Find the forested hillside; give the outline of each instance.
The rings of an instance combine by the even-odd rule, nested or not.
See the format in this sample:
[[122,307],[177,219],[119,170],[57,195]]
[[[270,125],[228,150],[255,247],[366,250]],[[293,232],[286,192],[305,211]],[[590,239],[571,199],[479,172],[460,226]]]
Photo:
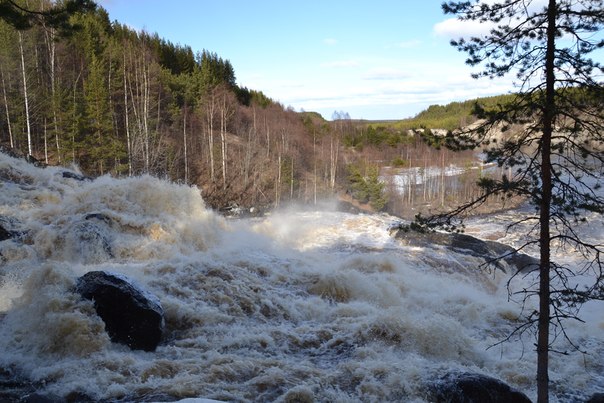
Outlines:
[[[71,23],[80,29],[66,36],[42,23],[20,31],[0,20],[0,143],[47,164],[75,164],[90,176],[107,174],[118,176],[150,174],[197,186],[202,190],[205,201],[217,209],[231,205],[273,207],[292,200],[304,203],[315,203],[322,198],[340,194],[380,210],[398,203],[398,195],[380,178],[386,167],[397,168],[421,167],[426,170],[429,165],[468,164],[469,156],[438,149],[409,132],[409,128],[450,128],[471,121],[470,108],[477,101],[432,107],[414,119],[392,124],[379,125],[351,120],[346,111],[335,112],[330,122],[311,112],[299,113],[272,100],[259,91],[238,86],[234,69],[230,62],[209,49],[196,51],[185,45],[169,43],[157,34],[135,31],[117,22],[111,22],[105,10],[99,7],[94,11],[71,15]],[[444,204],[445,185],[424,193],[423,202],[439,197]],[[52,5],[49,0],[28,2],[29,9],[47,10]],[[407,194],[405,203],[415,203]]]
[[[312,119],[305,125],[297,114],[272,101],[259,92],[238,87],[232,63],[209,51],[194,52],[190,47],[172,44],[155,34],[134,31],[116,22],[110,22],[107,14],[100,6],[95,12],[71,16],[72,20],[80,29],[68,37],[60,37],[52,28],[38,26],[20,32],[0,21],[0,64],[2,92],[0,129],[2,143],[50,164],[78,164],[88,175],[135,175],[147,173],[201,186],[208,202],[218,205],[245,200],[249,203],[277,204],[282,196],[308,198],[310,193],[321,193],[334,188],[333,173],[337,167],[328,161],[334,158],[336,145],[328,128]],[[41,10],[51,6],[50,1],[39,1],[36,6]],[[313,172],[313,186],[309,186],[307,172]]]

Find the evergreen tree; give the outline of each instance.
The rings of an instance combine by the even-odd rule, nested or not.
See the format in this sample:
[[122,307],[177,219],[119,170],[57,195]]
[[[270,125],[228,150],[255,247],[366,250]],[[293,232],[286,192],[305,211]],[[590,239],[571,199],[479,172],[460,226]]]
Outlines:
[[361,167],[351,163],[348,167],[348,179],[351,192],[353,197],[362,203],[369,203],[374,210],[381,211],[386,207],[388,200],[384,193],[385,185],[379,178],[379,167],[375,166],[371,166],[365,167],[365,174],[362,173]]
[[86,136],[85,141],[87,153],[97,165],[98,172],[102,174],[106,171],[113,158],[118,156],[119,145],[112,130],[111,113],[109,106],[109,102],[110,96],[106,80],[107,67],[98,57],[93,55],[90,62],[88,78],[85,83],[86,115]]
[[70,18],[73,14],[93,11],[96,7],[94,0],[67,0],[46,9],[37,9],[31,8],[27,2],[23,2],[16,0],[0,0],[0,18],[18,30],[25,30],[37,25],[41,25],[59,30],[64,35],[68,35],[79,28],[73,24]]
[[[593,298],[602,299],[603,292],[602,259],[604,248],[583,238],[575,231],[577,223],[590,219],[588,213],[604,214],[604,196],[600,191],[604,162],[604,114],[601,108],[604,92],[596,77],[603,72],[602,66],[590,58],[593,52],[604,47],[604,42],[598,34],[604,27],[604,8],[601,0],[550,0],[546,3],[528,0],[447,2],[443,4],[444,12],[456,15],[461,20],[491,24],[495,27],[486,35],[452,41],[452,45],[468,54],[467,64],[483,67],[474,77],[497,77],[513,74],[518,78],[518,91],[510,101],[488,110],[478,107],[476,113],[483,119],[482,124],[447,138],[449,145],[454,148],[485,147],[488,161],[510,169],[511,175],[498,178],[483,179],[480,183],[484,194],[450,213],[419,220],[424,226],[443,225],[450,229],[457,228],[461,215],[483,203],[491,196],[523,196],[535,207],[535,214],[522,218],[521,222],[535,224],[530,239],[521,249],[537,244],[540,251],[539,278],[533,290],[526,290],[525,298],[539,297],[538,310],[529,314],[517,331],[535,330],[537,342],[537,378],[538,402],[548,402],[548,362],[552,344],[559,335],[564,335],[563,319],[577,318],[576,309],[581,303]],[[579,267],[566,267],[551,260],[551,248],[555,245],[569,245],[582,253],[585,263]],[[592,284],[584,288],[570,285],[570,276],[591,274]],[[494,142],[492,134],[501,130],[513,133],[503,142]]]

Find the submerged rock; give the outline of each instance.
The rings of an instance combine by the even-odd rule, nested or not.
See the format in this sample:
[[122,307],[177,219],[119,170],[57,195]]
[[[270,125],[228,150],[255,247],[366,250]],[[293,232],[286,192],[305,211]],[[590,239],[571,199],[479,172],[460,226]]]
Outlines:
[[88,214],[82,221],[78,221],[66,229],[65,240],[65,249],[70,259],[74,259],[86,263],[98,263],[106,261],[114,257],[112,248],[113,238],[112,233],[110,229],[111,225],[110,219],[100,214]]
[[94,301],[94,305],[97,313],[105,323],[107,331],[112,341],[127,345],[131,348],[149,351],[154,351],[160,342],[164,326],[164,319],[163,310],[157,298],[141,289],[130,280],[118,274],[99,271],[92,271],[77,279],[77,290],[83,297]]
[[439,403],[531,403],[530,399],[523,393],[511,387],[498,379],[479,374],[471,373],[451,373],[446,375],[433,385],[433,395],[431,401]]

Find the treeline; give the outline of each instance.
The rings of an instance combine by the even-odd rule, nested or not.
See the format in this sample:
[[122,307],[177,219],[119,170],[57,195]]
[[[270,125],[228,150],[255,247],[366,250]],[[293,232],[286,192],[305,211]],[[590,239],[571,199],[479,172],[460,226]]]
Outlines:
[[[309,203],[344,192],[377,210],[383,209],[401,214],[420,205],[443,205],[446,201],[474,191],[470,183],[449,185],[444,173],[435,176],[429,167],[470,166],[475,156],[439,150],[409,129],[451,128],[440,124],[446,120],[456,121],[455,128],[472,119],[471,111],[477,100],[443,106],[432,106],[412,120],[383,124],[351,120],[346,111],[335,112],[329,122],[315,112],[298,113],[270,99],[261,92],[238,86],[234,69],[229,61],[206,49],[195,53],[190,47],[172,43],[154,34],[135,31],[117,22],[111,22],[105,10],[98,8],[71,16],[71,25],[80,28],[67,35],[41,23],[21,32],[0,20],[0,142],[48,164],[77,164],[86,174],[124,176],[149,174],[200,187],[206,202],[215,209],[231,205],[273,207],[291,201]],[[386,178],[398,173],[410,178],[410,172],[421,179],[406,182],[403,193]],[[48,0],[29,0],[24,6],[34,10],[48,10],[53,4]],[[502,101],[499,97],[479,101],[486,106]]]
[[[19,31],[0,20],[0,142],[49,164],[76,164],[89,175],[109,174],[119,176],[151,174],[200,187],[207,202],[216,208],[229,204],[274,206],[292,198],[308,202],[335,192],[346,176],[343,159],[340,152],[344,126],[326,122],[318,115],[297,113],[273,101],[261,92],[237,86],[234,68],[230,62],[207,50],[195,52],[189,47],[171,43],[154,34],[135,31],[117,22],[111,22],[105,10],[99,7],[94,11],[71,15],[71,23],[80,29],[67,36],[62,36],[54,29],[43,24]],[[47,0],[29,0],[26,6],[31,10],[48,10],[53,4]]]

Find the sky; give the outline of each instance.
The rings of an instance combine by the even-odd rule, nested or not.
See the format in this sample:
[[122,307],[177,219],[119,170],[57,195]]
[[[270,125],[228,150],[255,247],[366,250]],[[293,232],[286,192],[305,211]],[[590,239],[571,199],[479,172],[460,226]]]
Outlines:
[[471,73],[476,70],[464,64],[466,56],[449,45],[450,40],[458,38],[467,27],[463,27],[450,16],[442,13],[440,0],[307,0],[301,1],[271,0],[98,0],[98,4],[108,11],[110,20],[116,20],[136,30],[144,30],[177,44],[190,46],[194,52],[208,50],[231,62],[234,68],[238,85],[260,91],[274,100],[297,111],[316,111],[331,120],[334,111],[347,112],[353,119],[392,120],[411,117],[433,104],[443,104],[511,92],[514,85],[508,80],[471,79]]

